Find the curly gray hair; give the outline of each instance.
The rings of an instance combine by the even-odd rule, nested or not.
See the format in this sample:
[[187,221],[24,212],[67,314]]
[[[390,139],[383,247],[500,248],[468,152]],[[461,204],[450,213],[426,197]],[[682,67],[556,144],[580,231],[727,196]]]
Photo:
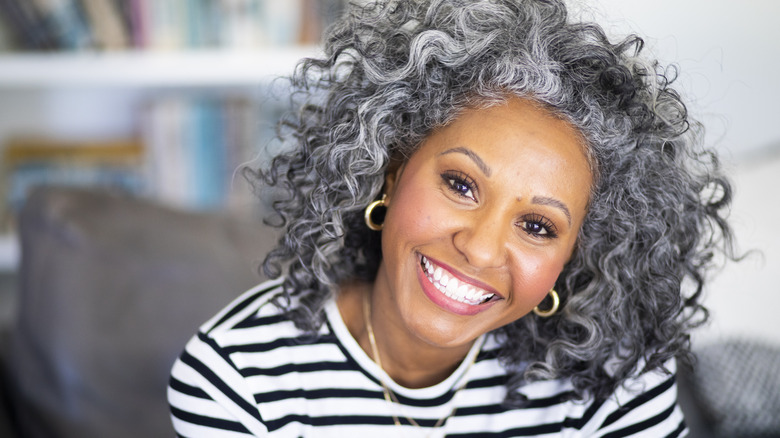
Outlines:
[[[259,182],[276,188],[276,224],[287,231],[262,265],[267,275],[278,278],[286,268],[285,297],[277,300],[300,329],[315,331],[323,322],[322,306],[339,283],[356,278],[373,281],[381,256],[379,234],[364,227],[362,210],[379,196],[388,167],[406,159],[433,129],[449,123],[466,108],[491,106],[517,95],[540,103],[578,128],[586,139],[594,180],[588,212],[573,255],[555,284],[562,300],[562,312],[547,320],[529,315],[496,331],[502,346],[499,354],[508,371],[508,401],[522,401],[516,390],[529,379],[570,378],[577,397],[606,397],[632,373],[661,368],[672,356],[689,356],[689,330],[707,320],[707,311],[700,303],[704,274],[718,250],[731,255],[731,233],[724,214],[732,193],[713,153],[701,147],[701,128],[690,119],[678,94],[670,87],[675,74],[639,57],[643,42],[637,36],[612,44],[598,25],[571,21],[561,0],[385,0],[353,9],[326,34],[324,58],[302,60],[293,76],[295,113],[280,123],[279,133],[289,146],[266,168],[248,173]],[[290,307],[290,296],[297,296],[298,305]]]

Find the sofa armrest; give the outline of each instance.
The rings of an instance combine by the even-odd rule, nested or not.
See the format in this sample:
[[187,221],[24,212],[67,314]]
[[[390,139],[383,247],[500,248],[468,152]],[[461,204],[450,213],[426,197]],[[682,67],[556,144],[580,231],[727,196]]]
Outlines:
[[11,335],[9,372],[15,384],[14,404],[20,406],[20,423],[27,437],[106,437],[173,436],[165,394],[170,366],[199,325],[243,291],[262,280],[256,268],[277,237],[258,223],[219,216],[180,212],[122,195],[79,190],[50,188],[35,192],[26,203],[19,220],[22,252],[18,319]]

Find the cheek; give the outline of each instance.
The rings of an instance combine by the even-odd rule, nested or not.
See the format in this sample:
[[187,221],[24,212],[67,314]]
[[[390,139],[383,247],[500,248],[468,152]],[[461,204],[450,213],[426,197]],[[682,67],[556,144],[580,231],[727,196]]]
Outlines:
[[383,234],[383,241],[391,245],[418,244],[440,234],[445,227],[447,215],[443,205],[437,205],[439,198],[429,189],[413,189],[421,186],[407,183],[398,187],[391,200],[391,204],[387,212]]
[[514,287],[515,291],[519,291],[523,298],[523,302],[527,300],[531,308],[537,305],[547,294],[554,286],[557,279],[564,266],[565,258],[556,256],[550,257],[536,257],[532,255],[525,255],[514,258],[520,262],[514,263],[515,281]]

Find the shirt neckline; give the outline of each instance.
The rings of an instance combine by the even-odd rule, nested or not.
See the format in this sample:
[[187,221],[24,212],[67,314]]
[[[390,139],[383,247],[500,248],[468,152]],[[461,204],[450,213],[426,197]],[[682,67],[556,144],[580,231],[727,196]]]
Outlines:
[[464,359],[454,372],[443,381],[435,385],[422,388],[408,388],[397,383],[383,370],[376,364],[360,346],[348,330],[340,314],[335,298],[331,298],[325,305],[326,316],[335,335],[346,351],[367,374],[383,382],[395,393],[410,398],[418,399],[439,397],[456,387],[456,385],[465,375],[470,365],[479,353],[484,342],[485,334],[481,335],[474,343]]

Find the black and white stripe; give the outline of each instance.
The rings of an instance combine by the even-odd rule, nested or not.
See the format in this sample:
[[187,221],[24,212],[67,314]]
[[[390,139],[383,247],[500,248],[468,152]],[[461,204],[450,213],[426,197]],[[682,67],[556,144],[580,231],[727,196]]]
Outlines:
[[[470,369],[464,364],[443,382],[430,388],[410,389],[395,384],[370,359],[349,334],[333,302],[326,309],[328,320],[316,337],[304,335],[269,302],[269,298],[280,291],[280,282],[264,283],[245,294],[205,324],[190,342],[173,368],[168,393],[173,423],[178,435],[184,437],[312,436],[323,437],[369,436],[373,437],[429,436],[408,423],[404,416],[413,417],[422,427],[430,427],[456,407],[455,413],[434,436],[469,437],[563,436],[568,437],[677,437],[687,432],[677,403],[674,377],[656,373],[645,374],[628,383],[609,399],[601,403],[570,401],[571,387],[564,381],[533,382],[521,389],[530,401],[523,409],[508,409],[501,404],[504,397],[506,376],[494,353],[497,346],[489,335],[482,348]],[[386,403],[379,379],[385,379],[403,406]],[[452,389],[462,378],[467,379],[467,386],[453,398]],[[394,426],[393,414],[400,416],[402,427]]]

